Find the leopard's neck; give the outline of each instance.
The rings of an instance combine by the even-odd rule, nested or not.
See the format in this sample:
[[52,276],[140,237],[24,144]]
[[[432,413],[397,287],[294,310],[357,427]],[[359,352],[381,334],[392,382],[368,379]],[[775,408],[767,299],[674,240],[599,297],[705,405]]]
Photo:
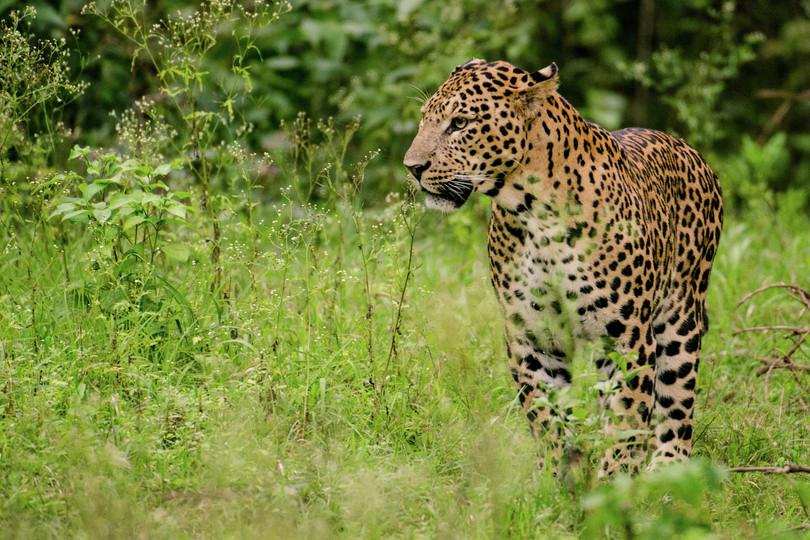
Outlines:
[[548,96],[527,128],[527,147],[520,165],[505,178],[502,187],[493,199],[493,210],[497,206],[500,210],[497,214],[514,217],[517,222],[549,217],[549,213],[564,214],[574,212],[576,207],[590,214],[598,205],[606,184],[616,179],[617,172],[615,167],[607,165],[621,159],[619,145],[608,131],[587,121],[563,98],[556,92]]

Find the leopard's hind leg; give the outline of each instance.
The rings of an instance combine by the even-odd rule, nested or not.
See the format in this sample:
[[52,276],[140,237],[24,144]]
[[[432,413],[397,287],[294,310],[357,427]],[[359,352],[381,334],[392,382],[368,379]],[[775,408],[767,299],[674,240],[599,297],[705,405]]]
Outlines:
[[652,467],[667,462],[683,460],[691,455],[693,430],[693,412],[696,396],[695,390],[701,344],[701,340],[707,329],[707,320],[704,307],[705,295],[694,287],[688,287],[685,291],[667,305],[654,322],[654,329],[657,346],[654,394],[654,405],[652,421],[654,428]]

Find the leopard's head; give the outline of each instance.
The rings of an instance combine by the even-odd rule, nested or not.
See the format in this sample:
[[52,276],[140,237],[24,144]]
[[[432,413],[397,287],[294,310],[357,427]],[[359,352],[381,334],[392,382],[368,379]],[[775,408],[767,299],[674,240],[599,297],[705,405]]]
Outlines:
[[450,76],[424,105],[418,132],[404,158],[404,164],[411,172],[420,189],[427,193],[426,206],[449,212],[462,206],[474,190],[494,197],[504,184],[507,176],[521,164],[530,145],[527,137],[532,118],[537,115],[535,105],[557,89],[558,81],[557,65],[553,64],[534,72],[529,72],[502,61],[490,62],[474,59],[454,69]]

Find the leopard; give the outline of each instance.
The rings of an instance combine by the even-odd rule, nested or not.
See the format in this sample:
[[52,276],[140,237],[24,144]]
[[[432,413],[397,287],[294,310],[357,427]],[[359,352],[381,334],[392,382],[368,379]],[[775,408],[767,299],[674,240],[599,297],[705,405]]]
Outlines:
[[[551,398],[572,384],[573,362],[579,351],[591,351],[585,358],[596,374],[608,383],[598,405],[606,442],[596,457],[599,474],[607,477],[618,471],[634,472],[688,459],[692,449],[697,374],[702,341],[709,327],[705,301],[723,222],[723,202],[719,178],[699,153],[680,138],[653,129],[633,128],[610,131],[584,118],[559,92],[560,76],[556,62],[532,72],[503,61],[471,60],[457,67],[422,105],[418,129],[403,159],[413,185],[425,193],[425,206],[449,213],[461,207],[475,191],[491,199],[488,235],[489,274],[503,317],[508,362],[519,402],[534,434],[562,442],[566,437],[564,417],[572,412],[555,406]],[[548,452],[559,466],[561,445]]]

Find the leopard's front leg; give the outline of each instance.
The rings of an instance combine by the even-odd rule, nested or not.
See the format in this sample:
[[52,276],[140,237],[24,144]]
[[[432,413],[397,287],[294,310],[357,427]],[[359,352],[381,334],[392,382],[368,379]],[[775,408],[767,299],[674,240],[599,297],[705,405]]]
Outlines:
[[507,331],[507,347],[509,354],[510,370],[518,392],[518,398],[529,422],[533,433],[544,445],[541,462],[550,459],[553,466],[559,465],[565,449],[565,438],[563,418],[566,412],[558,410],[551,395],[555,389],[564,388],[570,384],[571,376],[564,353],[551,347],[547,351],[532,343],[536,340],[530,333],[519,333],[510,337]]
[[653,409],[654,391],[654,376],[656,348],[654,336],[651,328],[644,329],[638,326],[626,325],[618,321],[609,322],[608,332],[616,340],[615,350],[622,355],[626,363],[626,370],[619,369],[614,365],[607,365],[608,376],[614,383],[613,390],[606,399],[608,414],[605,431],[607,436],[614,440],[606,450],[600,464],[599,476],[606,476],[618,471],[635,472],[646,462],[650,429],[650,420]]

